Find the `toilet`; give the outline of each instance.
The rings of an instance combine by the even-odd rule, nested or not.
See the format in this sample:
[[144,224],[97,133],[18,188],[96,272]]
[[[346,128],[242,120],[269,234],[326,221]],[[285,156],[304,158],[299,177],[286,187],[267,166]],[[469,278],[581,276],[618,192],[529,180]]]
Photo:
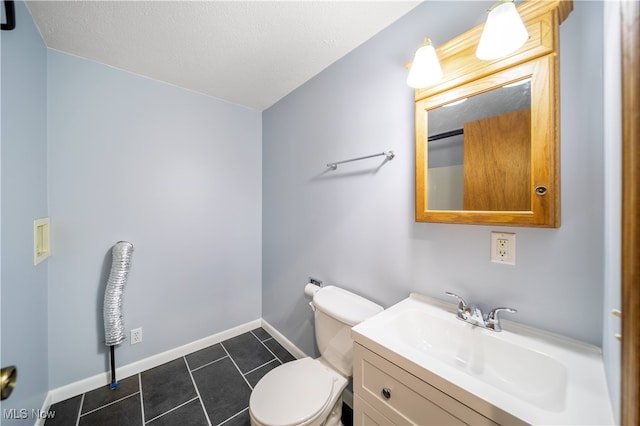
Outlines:
[[268,372],[256,385],[250,397],[249,410],[252,425],[273,426],[341,425],[342,403],[342,394],[352,373],[353,361],[353,342],[351,338],[351,327],[382,311],[382,307],[358,295],[334,286],[321,287],[314,293],[311,305],[314,311],[316,343],[322,356],[316,359],[309,357],[286,363]]

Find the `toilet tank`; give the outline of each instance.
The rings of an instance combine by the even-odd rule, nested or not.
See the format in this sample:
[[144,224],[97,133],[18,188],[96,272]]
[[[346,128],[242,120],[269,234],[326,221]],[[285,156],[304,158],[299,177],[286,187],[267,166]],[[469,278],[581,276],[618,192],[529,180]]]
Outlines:
[[314,294],[313,301],[315,308],[315,335],[317,344],[323,360],[347,378],[352,375],[353,357],[353,342],[351,338],[351,328],[370,317],[382,311],[382,307],[362,297],[343,289],[333,286],[328,286],[322,288]]

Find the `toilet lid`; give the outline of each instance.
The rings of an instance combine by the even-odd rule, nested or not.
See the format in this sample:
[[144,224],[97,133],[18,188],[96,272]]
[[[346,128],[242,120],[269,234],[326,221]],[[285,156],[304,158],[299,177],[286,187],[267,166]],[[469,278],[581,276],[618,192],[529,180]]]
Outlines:
[[332,393],[334,381],[332,375],[318,362],[310,358],[305,358],[287,363],[272,370],[263,377],[254,388],[250,398],[250,410],[255,419],[262,424],[284,426],[301,424],[313,418],[326,407]]

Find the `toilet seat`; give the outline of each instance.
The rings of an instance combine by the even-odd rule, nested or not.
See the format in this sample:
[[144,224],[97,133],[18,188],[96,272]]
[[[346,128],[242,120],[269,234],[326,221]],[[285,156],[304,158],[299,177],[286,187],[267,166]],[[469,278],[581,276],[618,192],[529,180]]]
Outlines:
[[302,425],[312,422],[327,406],[331,401],[335,382],[334,375],[318,361],[311,358],[304,358],[281,365],[272,370],[263,377],[254,388],[250,398],[250,414],[259,423],[265,425],[281,426]]

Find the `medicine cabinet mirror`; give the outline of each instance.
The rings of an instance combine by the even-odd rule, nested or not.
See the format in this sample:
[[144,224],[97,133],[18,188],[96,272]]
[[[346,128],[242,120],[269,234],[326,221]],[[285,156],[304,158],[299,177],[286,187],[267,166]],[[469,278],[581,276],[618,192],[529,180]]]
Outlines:
[[477,27],[437,48],[445,78],[439,85],[416,90],[416,221],[428,222],[548,227],[560,227],[559,146],[558,27],[572,9],[572,2],[528,0],[517,7],[531,36],[523,47],[508,57],[490,61],[483,61],[475,57],[475,48],[483,26]]

